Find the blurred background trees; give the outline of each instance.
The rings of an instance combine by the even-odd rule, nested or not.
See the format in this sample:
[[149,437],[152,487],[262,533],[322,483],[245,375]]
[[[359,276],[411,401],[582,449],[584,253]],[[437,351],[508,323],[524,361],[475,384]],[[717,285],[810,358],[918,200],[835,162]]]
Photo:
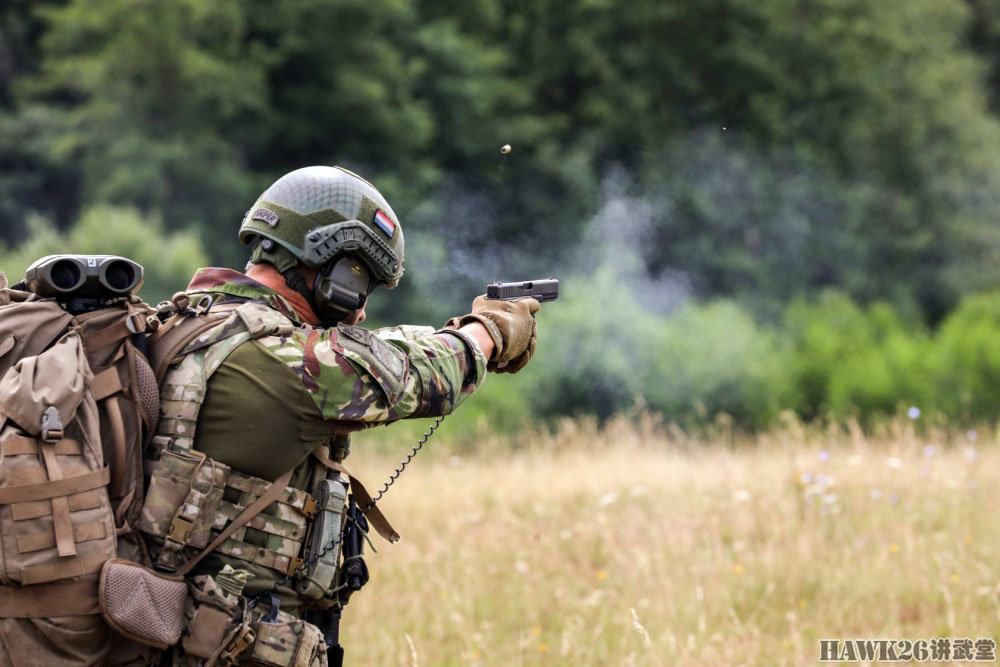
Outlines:
[[640,399],[674,419],[705,419],[722,410],[751,427],[768,422],[783,408],[806,415],[880,415],[913,401],[971,420],[1000,414],[989,388],[1000,381],[990,296],[974,296],[1000,282],[1000,123],[1000,0],[633,0],[475,0],[420,3],[404,0],[232,0],[8,0],[0,11],[0,268],[16,277],[34,256],[55,250],[129,253],[148,268],[145,297],[153,302],[182,287],[190,270],[205,261],[241,268],[246,252],[234,238],[238,222],[260,191],[283,172],[310,164],[342,164],[373,180],[394,205],[408,236],[407,278],[398,289],[372,300],[378,321],[438,321],[458,310],[490,280],[559,275],[567,298],[543,315],[543,354],[517,385],[497,381],[498,415],[610,414]]

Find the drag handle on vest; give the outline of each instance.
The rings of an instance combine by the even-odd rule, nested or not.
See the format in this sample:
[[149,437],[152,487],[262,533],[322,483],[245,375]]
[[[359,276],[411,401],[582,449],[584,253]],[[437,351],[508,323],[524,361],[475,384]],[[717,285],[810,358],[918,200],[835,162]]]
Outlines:
[[505,283],[495,282],[487,285],[486,298],[490,300],[514,300],[522,298],[533,298],[540,302],[553,301],[557,299],[559,294],[559,280],[551,278],[539,280],[510,282]]
[[43,257],[35,261],[28,267],[23,284],[27,290],[43,297],[53,297],[63,301],[82,298],[101,298],[106,299],[131,295],[137,291],[143,282],[143,267],[134,261],[120,256],[100,255],[82,255],[62,254]]

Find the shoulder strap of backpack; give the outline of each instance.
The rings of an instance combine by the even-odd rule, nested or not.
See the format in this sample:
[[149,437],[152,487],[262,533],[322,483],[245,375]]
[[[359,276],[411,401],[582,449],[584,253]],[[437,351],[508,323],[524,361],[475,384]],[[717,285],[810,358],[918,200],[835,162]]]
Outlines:
[[157,384],[161,384],[171,364],[185,347],[198,336],[216,326],[229,317],[240,304],[239,303],[216,305],[207,312],[196,316],[174,315],[150,338],[150,362],[156,378]]

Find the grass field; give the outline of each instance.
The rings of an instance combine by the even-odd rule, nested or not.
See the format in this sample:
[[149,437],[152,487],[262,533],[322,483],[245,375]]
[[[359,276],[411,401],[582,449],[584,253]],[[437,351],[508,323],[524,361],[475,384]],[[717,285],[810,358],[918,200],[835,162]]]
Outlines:
[[[565,422],[553,434],[535,435],[513,443],[487,438],[471,451],[448,444],[447,423],[387,496],[382,507],[404,539],[394,546],[375,538],[379,554],[368,557],[373,581],[347,607],[342,635],[350,665],[796,665],[816,663],[819,638],[997,637],[1000,631],[996,564],[1000,555],[1000,452],[995,431],[917,432],[910,420],[896,420],[867,437],[856,427],[821,429],[788,422],[784,428],[750,439],[724,433],[700,441],[646,419],[614,422],[602,430],[587,422]],[[395,462],[382,446],[367,448],[361,435],[351,456],[352,470],[375,488]]]

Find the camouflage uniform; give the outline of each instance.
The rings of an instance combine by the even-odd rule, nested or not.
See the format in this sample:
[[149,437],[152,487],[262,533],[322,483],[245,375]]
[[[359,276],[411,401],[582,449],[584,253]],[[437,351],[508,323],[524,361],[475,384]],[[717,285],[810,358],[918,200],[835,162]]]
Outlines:
[[[402,326],[371,331],[354,326],[340,325],[326,329],[306,324],[290,302],[271,289],[235,270],[209,267],[198,271],[187,290],[194,300],[202,293],[213,295],[214,304],[241,304],[266,327],[265,335],[232,336],[224,328],[242,325],[234,316],[208,333],[200,350],[183,358],[165,378],[159,434],[172,433],[171,450],[187,435],[194,450],[232,469],[226,491],[249,492],[263,480],[273,480],[292,467],[296,469],[279,511],[242,530],[238,540],[229,540],[199,565],[196,575],[216,575],[227,565],[252,573],[243,594],[248,597],[270,590],[301,554],[301,543],[286,536],[304,534],[307,526],[295,510],[309,501],[306,492],[327,473],[309,456],[316,447],[333,438],[332,459],[346,456],[348,432],[409,417],[428,417],[448,414],[479,387],[485,378],[487,361],[475,340],[457,331],[435,331],[430,327]],[[169,533],[162,514],[157,518],[152,484],[141,527],[153,535]],[[302,601],[292,582],[279,588],[282,612],[298,615]],[[215,465],[194,472],[209,481],[206,488],[214,488]],[[194,397],[198,384],[185,375],[208,376],[203,396]],[[211,526],[201,526],[206,535],[226,524],[223,511]],[[246,506],[249,496],[231,497],[233,507]],[[186,406],[194,399],[201,404],[193,415]],[[279,522],[285,532],[270,528]]]

